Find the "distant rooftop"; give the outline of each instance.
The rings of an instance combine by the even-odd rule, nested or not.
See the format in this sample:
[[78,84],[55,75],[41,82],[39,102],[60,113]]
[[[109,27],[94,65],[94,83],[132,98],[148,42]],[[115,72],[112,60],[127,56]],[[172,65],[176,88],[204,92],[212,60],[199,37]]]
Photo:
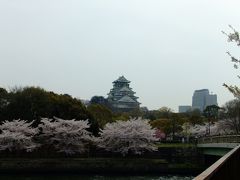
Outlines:
[[207,89],[202,89],[198,90],[195,90],[195,92],[201,92],[205,91],[209,92],[209,90]]
[[129,91],[127,92],[132,92],[132,90],[125,86],[119,90],[121,91],[119,92]]
[[119,102],[123,102],[136,103],[136,101],[135,101],[130,97],[126,95],[127,96],[122,97],[119,101],[118,99]]
[[131,82],[127,80],[124,76],[120,76],[118,79],[113,82],[113,83],[120,82],[126,83],[130,83]]

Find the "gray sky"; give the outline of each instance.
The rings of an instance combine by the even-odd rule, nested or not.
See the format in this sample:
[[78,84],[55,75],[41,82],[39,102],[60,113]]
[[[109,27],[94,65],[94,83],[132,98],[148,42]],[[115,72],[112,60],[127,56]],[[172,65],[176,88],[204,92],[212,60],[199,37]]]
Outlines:
[[89,99],[96,94],[106,96],[112,86],[112,81],[123,75],[132,82],[131,86],[142,104],[150,109],[157,109],[163,106],[167,106],[177,111],[178,105],[190,105],[193,91],[197,89],[207,88],[212,92],[217,94],[219,105],[223,104],[234,97],[221,85],[225,82],[229,84],[239,84],[236,74],[240,71],[234,70],[229,58],[225,52],[229,50],[238,57],[240,49],[233,44],[227,42],[227,38],[221,33],[222,30],[229,32],[228,23],[240,30],[239,20],[240,16],[239,8],[240,0],[110,0],[0,0],[0,86],[8,89],[14,86],[39,86],[47,90],[59,93],[66,93],[84,99]]

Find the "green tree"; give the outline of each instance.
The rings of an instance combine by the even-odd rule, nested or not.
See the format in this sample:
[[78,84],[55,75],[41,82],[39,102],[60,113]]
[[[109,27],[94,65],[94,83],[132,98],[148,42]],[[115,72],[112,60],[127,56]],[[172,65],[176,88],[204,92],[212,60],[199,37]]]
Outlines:
[[189,118],[189,123],[190,123],[194,126],[197,124],[203,124],[204,122],[204,118],[203,118],[200,110],[198,109],[194,109],[194,110],[187,112],[188,120]]
[[174,113],[168,118],[163,118],[155,120],[150,121],[151,126],[154,128],[156,128],[162,130],[167,136],[171,136],[174,141],[176,138],[176,134],[182,131],[182,126],[185,121],[180,116],[178,113]]
[[8,98],[8,93],[6,89],[2,88],[0,88],[0,108],[2,108],[7,104]]
[[211,106],[207,106],[204,111],[205,112],[203,112],[205,116],[208,120],[208,130],[207,134],[211,135],[210,134],[210,127],[211,123],[212,123],[217,120],[218,116],[218,110],[221,108],[216,105],[209,105]]
[[143,113],[143,117],[147,119],[154,120],[164,118],[169,118],[173,112],[174,111],[169,108],[164,106],[165,107],[162,107],[157,110],[148,111],[145,113]]
[[159,129],[165,133],[166,135],[170,135],[171,131],[172,133],[171,128],[171,121],[168,119],[158,119],[156,120],[150,121],[151,126],[154,128]]
[[158,115],[157,113],[158,118],[168,118],[173,114],[173,110],[170,108],[163,106],[165,107],[161,107],[158,111]]
[[107,99],[106,99],[102,96],[93,96],[90,101],[90,104],[98,104],[107,106],[108,102]]
[[171,123],[172,139],[174,142],[176,139],[176,133],[178,133],[182,131],[183,129],[182,130],[183,121],[178,113],[173,113],[170,119]]
[[204,111],[203,113],[205,116],[205,117],[209,118],[209,117],[214,120],[217,120],[218,116],[218,112],[220,108],[219,106],[215,105],[209,105],[211,106],[207,106]]
[[27,88],[22,88],[16,89],[16,88],[9,93],[8,104],[7,106],[6,106],[2,109],[5,115],[5,117],[1,117],[9,120],[16,119],[21,119],[32,120],[37,118],[37,116],[42,115],[44,116],[47,112],[42,109],[46,109],[46,107],[45,107],[47,99],[45,95],[45,91],[44,90],[40,88],[26,87]]
[[122,120],[122,121],[126,121],[130,119],[131,118],[129,114],[130,113],[124,112],[114,112],[113,115],[113,121]]
[[98,134],[99,129],[97,121],[94,118],[84,105],[78,99],[74,98],[67,94],[60,95],[52,92],[48,92],[41,88],[37,87],[26,87],[22,88],[15,88],[10,91],[8,95],[7,105],[1,108],[0,120],[5,120],[22,119],[30,121],[36,120],[35,121],[32,126],[37,126],[40,122],[41,117],[53,118],[55,116],[64,119],[71,119],[84,120],[88,119],[91,125],[89,130],[95,135]]
[[109,110],[106,106],[98,104],[92,104],[88,106],[87,109],[93,116],[93,118],[97,121],[100,128],[102,128],[108,123],[113,122],[113,115],[110,109]]
[[9,100],[8,102],[8,93],[6,89],[2,88],[0,88],[0,121],[2,121],[2,120],[5,115],[4,113],[6,113],[2,110],[8,105]]

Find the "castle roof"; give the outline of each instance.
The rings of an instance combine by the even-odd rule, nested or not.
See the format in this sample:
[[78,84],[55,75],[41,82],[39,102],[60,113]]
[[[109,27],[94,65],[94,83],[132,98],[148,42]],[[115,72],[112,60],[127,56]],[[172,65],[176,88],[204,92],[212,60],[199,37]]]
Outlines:
[[130,97],[126,95],[117,101],[122,102],[126,102],[135,103],[137,102]]
[[125,83],[129,83],[131,82],[127,80],[124,76],[120,76],[118,79],[113,82],[114,83],[120,82]]
[[125,86],[118,91],[122,92],[126,92],[125,91],[131,92],[133,91],[129,88]]

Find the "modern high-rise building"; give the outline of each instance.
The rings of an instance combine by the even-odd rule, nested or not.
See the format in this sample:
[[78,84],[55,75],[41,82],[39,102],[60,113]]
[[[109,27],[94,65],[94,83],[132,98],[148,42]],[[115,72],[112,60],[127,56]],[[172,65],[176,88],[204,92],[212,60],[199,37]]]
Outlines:
[[120,76],[118,79],[113,82],[113,87],[108,94],[108,98],[107,99],[109,104],[114,111],[130,111],[134,109],[138,109],[140,104],[137,100],[139,98],[134,95],[135,93],[129,85],[130,83],[124,76]]
[[218,105],[217,102],[217,95],[215,94],[209,94],[209,90],[207,89],[203,89],[199,90],[195,90],[193,95],[192,98],[192,109],[199,109],[202,113],[206,107],[212,105]]

